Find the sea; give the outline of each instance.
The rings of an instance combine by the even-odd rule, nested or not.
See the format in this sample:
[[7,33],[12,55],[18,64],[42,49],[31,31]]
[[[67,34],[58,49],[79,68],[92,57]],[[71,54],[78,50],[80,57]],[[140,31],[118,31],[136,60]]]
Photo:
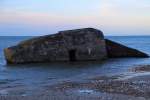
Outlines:
[[[19,95],[17,94],[25,95],[34,93],[35,90],[40,89],[44,89],[44,87],[51,85],[56,84],[67,81],[80,81],[93,76],[98,76],[121,75],[129,75],[129,69],[139,65],[145,65],[150,64],[150,58],[123,58],[109,59],[105,61],[101,62],[90,61],[86,62],[69,62],[53,63],[35,64],[11,65],[7,65],[4,56],[3,49],[8,47],[11,46],[15,45],[21,41],[31,38],[33,38],[29,36],[1,36],[0,39],[0,95]],[[150,36],[107,36],[105,37],[109,39],[125,45],[142,51],[150,55]],[[14,90],[15,92],[12,91]]]

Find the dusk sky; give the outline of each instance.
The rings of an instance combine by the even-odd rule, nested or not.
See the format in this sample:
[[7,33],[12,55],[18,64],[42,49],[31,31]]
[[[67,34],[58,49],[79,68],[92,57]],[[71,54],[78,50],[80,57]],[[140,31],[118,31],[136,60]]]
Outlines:
[[150,0],[0,0],[0,35],[19,36],[26,35],[24,36],[37,35],[43,35],[47,34],[56,33],[57,31],[70,29],[83,28],[89,27],[96,28],[102,30],[105,34],[106,35],[150,35]]

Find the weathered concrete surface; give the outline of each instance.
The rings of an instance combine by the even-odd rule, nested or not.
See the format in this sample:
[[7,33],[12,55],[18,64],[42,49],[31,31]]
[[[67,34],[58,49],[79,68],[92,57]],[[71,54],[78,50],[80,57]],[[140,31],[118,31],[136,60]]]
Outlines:
[[83,29],[80,29],[64,31],[60,31],[59,33],[52,35],[50,35],[39,37],[24,41],[20,43],[16,46],[10,47],[5,49],[4,52],[7,63],[11,63],[15,64],[22,63],[34,63],[34,62],[38,63],[43,62],[62,61],[75,61],[94,60],[101,60],[106,58],[107,56],[104,37],[102,32],[98,30],[91,28],[87,28]]
[[148,55],[142,52],[135,49],[130,48],[120,44],[107,39],[105,39],[106,43],[106,45],[108,57],[112,58],[125,57],[150,57]]
[[107,39],[105,40],[102,32],[99,30],[91,28],[86,28],[82,29],[70,30],[65,31],[61,31],[55,34],[51,35],[43,36],[23,41],[17,45],[12,47],[6,48],[4,51],[5,56],[7,63],[11,64],[28,63],[41,63],[45,62],[62,61],[77,61],[100,60],[106,59],[108,57],[148,57],[148,55],[135,49],[129,48],[120,44],[114,42]]

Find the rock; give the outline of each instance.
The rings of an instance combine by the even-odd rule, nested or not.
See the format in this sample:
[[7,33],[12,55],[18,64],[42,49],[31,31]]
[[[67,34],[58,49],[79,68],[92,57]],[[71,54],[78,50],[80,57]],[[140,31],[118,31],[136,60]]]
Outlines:
[[113,58],[124,57],[150,57],[148,55],[142,52],[135,49],[130,48],[120,44],[107,39],[105,39],[106,42],[107,54],[109,58]]
[[6,48],[4,51],[5,57],[7,61],[7,63],[11,64],[28,63],[39,63],[57,61],[79,61],[98,60],[106,59],[107,55],[104,37],[102,32],[98,30],[91,28],[83,28],[85,29],[80,29],[64,31],[61,31],[56,34],[44,36],[39,37],[23,41],[17,45],[12,47]]
[[31,63],[41,63],[45,62],[62,61],[83,61],[96,60],[100,61],[107,58],[108,57],[115,57],[113,58],[120,57],[148,57],[148,55],[139,51],[122,45],[114,42],[107,39],[105,40],[102,32],[99,30],[91,28],[85,28],[83,29],[69,30],[65,31],[61,31],[55,34],[38,37],[24,41],[20,42],[18,45],[14,46],[4,49],[4,52],[6,60],[8,64],[12,64]]

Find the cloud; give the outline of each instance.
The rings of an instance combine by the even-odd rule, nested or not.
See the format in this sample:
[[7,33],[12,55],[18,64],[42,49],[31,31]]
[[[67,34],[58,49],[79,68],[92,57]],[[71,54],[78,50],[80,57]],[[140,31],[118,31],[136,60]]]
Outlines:
[[[52,33],[60,30],[76,28],[85,27],[93,27],[101,29],[107,33],[125,33],[126,31],[126,34],[130,32],[140,34],[138,33],[143,31],[146,33],[150,33],[150,28],[149,30],[150,24],[150,12],[149,14],[150,8],[150,3],[146,0],[125,0],[127,1],[119,0],[94,0],[95,3],[92,3],[89,7],[89,4],[84,4],[85,0],[81,5],[76,6],[79,8],[75,9],[75,6],[71,7],[71,0],[69,4],[71,9],[59,9],[62,7],[58,7],[58,12],[53,11],[49,12],[41,11],[38,12],[33,10],[30,11],[26,10],[21,10],[11,9],[13,10],[8,9],[6,10],[0,11],[1,16],[0,17],[0,26],[5,26],[6,28],[2,27],[5,32],[9,26],[10,27],[9,29],[13,31],[18,29],[20,32],[25,33],[29,32],[36,34],[35,32],[39,33],[37,34],[50,32]],[[85,10],[80,10],[78,9],[82,8]],[[56,4],[55,7],[57,7]]]
[[125,1],[121,0],[102,0],[101,4],[101,8],[114,9],[116,10],[114,11],[119,11],[125,14],[137,14],[137,12],[141,13],[142,14],[147,14],[150,9],[150,1],[146,0],[123,0]]
[[[126,0],[127,2],[120,0],[106,0],[102,2],[100,9],[100,15],[98,15],[100,19],[102,19],[106,21],[107,20],[113,23],[114,25],[118,23],[119,24],[123,26],[124,25],[129,26],[129,27],[133,25],[134,26],[138,26],[139,23],[139,26],[150,26],[150,14],[148,13],[150,10],[150,8],[145,7],[145,5],[140,5],[141,2],[139,2],[136,0]],[[136,6],[133,5],[136,4]],[[138,2],[137,4],[135,3]]]

